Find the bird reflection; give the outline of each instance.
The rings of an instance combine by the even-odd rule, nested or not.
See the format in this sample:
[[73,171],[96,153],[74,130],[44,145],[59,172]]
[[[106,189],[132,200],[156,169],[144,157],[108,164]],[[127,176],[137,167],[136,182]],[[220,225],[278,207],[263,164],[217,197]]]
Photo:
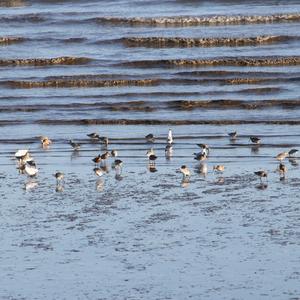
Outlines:
[[251,153],[253,154],[257,154],[259,151],[260,146],[258,143],[257,145],[253,145],[251,148]]
[[60,183],[59,182],[56,186],[55,191],[58,192],[63,192],[64,190],[64,185]]
[[96,182],[96,190],[100,192],[104,190],[104,182],[102,178],[99,178]]
[[225,178],[223,176],[219,176],[218,178],[217,176],[215,183],[218,184],[223,184],[225,182]]
[[110,169],[108,165],[104,163],[104,165],[103,163],[100,167],[103,172],[108,173],[109,173]]
[[207,174],[208,170],[207,164],[205,163],[200,163],[195,169],[196,173],[200,174],[201,176],[205,178]]
[[124,177],[120,174],[116,173],[115,175],[115,179],[118,181],[122,181]]
[[190,184],[190,182],[189,177],[184,177],[181,182],[181,186],[184,188],[187,188]]
[[37,181],[30,178],[25,184],[25,190],[28,191],[29,191],[36,188],[37,186],[38,188],[38,183]]
[[158,171],[156,167],[156,166],[151,163],[149,163],[148,166],[148,170],[152,173],[154,173]]
[[298,166],[299,164],[297,159],[295,158],[289,158],[288,160],[291,165],[294,166]]
[[265,183],[261,182],[260,184],[256,185],[256,189],[263,190],[267,189],[268,185],[269,184]]
[[72,161],[76,159],[80,156],[80,152],[76,150],[73,150],[71,156],[71,161]]

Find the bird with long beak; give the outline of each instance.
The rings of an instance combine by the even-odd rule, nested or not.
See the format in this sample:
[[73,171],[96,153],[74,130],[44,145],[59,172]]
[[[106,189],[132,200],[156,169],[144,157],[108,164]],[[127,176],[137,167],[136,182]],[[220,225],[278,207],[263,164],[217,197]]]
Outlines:
[[262,170],[261,171],[257,171],[253,173],[258,176],[259,178],[260,176],[260,179],[262,182],[262,178],[266,178],[266,180],[268,175],[266,171]]
[[156,157],[155,152],[153,148],[152,148],[146,152],[146,154],[149,160],[149,164],[155,164],[155,160],[157,159],[157,155]]
[[197,146],[201,148],[201,149],[200,153],[205,154],[207,157],[209,153],[209,146],[206,144],[197,144]]
[[148,143],[153,143],[155,140],[155,138],[153,134],[151,133],[147,135],[146,134],[145,138]]
[[108,137],[99,137],[100,141],[102,141],[103,144],[107,147],[109,143],[109,141]]
[[261,143],[261,139],[259,137],[255,136],[250,136],[250,138],[249,138],[252,143],[255,144],[260,144]]
[[213,171],[220,173],[223,173],[225,169],[225,166],[223,165],[217,165],[213,166]]
[[118,151],[116,150],[111,150],[111,156],[113,157],[117,157],[118,155]]
[[100,139],[100,138],[99,134],[98,134],[94,132],[86,135],[88,136],[88,137],[94,140],[96,140]]
[[55,174],[52,175],[56,178],[57,185],[58,184],[64,180],[64,173],[60,172],[56,172]]
[[280,178],[285,178],[285,174],[287,173],[287,167],[282,163],[280,163],[278,167],[278,171],[280,175]]
[[116,159],[112,164],[112,168],[118,169],[116,168],[122,168],[123,162],[122,160],[118,159]]
[[42,136],[40,139],[42,146],[42,148],[48,148],[52,143],[52,141],[46,136]]
[[80,149],[81,145],[80,144],[75,142],[71,140],[70,139],[69,143],[73,149],[75,151],[81,150]]
[[107,151],[100,156],[101,160],[103,160],[105,163],[105,159],[106,160],[110,157],[110,153]]
[[280,161],[284,160],[289,154],[288,152],[281,152],[283,153],[279,153],[276,157],[277,160]]
[[188,179],[191,175],[190,171],[186,165],[182,165],[180,168],[180,172],[183,174],[183,178],[187,178],[188,176]]
[[96,165],[100,164],[102,160],[101,157],[100,153],[99,155],[98,155],[91,160],[96,164],[94,165]]
[[194,153],[194,159],[199,161],[203,161],[207,159],[207,154],[202,152],[202,151],[198,153]]
[[232,140],[236,139],[237,137],[237,131],[232,132],[228,133],[229,138]]

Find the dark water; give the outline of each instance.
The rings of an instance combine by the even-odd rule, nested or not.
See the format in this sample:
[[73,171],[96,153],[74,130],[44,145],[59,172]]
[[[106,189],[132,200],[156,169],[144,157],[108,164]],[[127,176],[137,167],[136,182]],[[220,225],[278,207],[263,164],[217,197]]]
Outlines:
[[[286,179],[281,181],[276,170],[278,163],[274,157],[280,152],[300,147],[300,105],[299,92],[300,70],[300,1],[94,1],[46,1],[0,0],[0,230],[1,234],[0,261],[0,299],[300,299],[299,167],[297,158],[284,161],[289,170]],[[122,178],[116,176],[109,159],[107,173],[102,179],[95,178],[91,159],[105,149],[99,143],[90,141],[85,134],[95,131],[110,138],[109,150],[117,148],[124,163]],[[19,174],[13,156],[17,149],[30,149],[38,165],[39,175],[33,180]],[[199,174],[199,163],[193,160],[193,153],[199,151],[196,143],[208,143],[211,148],[206,178]],[[169,127],[173,129],[175,142],[173,158],[166,160],[163,152]],[[153,145],[158,156],[155,173],[149,172],[146,152]],[[184,163],[193,171],[190,182],[181,182],[181,175],[175,172]],[[269,173],[268,183],[262,185],[252,172],[265,168]],[[63,170],[66,178],[63,188],[57,188],[52,173]],[[54,141],[49,149],[41,149],[39,135],[47,135]],[[250,146],[249,135],[258,135],[263,139],[260,147]],[[82,144],[80,152],[74,152],[67,143],[71,138]],[[157,138],[154,145],[146,144],[144,136],[152,131]],[[213,174],[212,167],[217,164],[225,164],[224,175]],[[234,142],[228,139],[227,132],[238,130],[238,139]]]

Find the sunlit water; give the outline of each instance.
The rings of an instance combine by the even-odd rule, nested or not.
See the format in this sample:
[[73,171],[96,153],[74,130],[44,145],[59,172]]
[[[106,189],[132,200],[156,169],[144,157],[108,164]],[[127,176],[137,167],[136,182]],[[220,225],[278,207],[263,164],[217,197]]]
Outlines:
[[[0,260],[0,299],[298,299],[300,295],[299,168],[298,157],[283,161],[289,170],[285,178],[280,180],[275,157],[278,153],[300,147],[299,57],[300,1],[247,1],[164,1],[8,1],[0,1],[0,166],[0,229],[1,235]],[[101,143],[91,141],[85,134],[97,131],[110,139],[108,150],[117,149],[124,164],[120,177],[112,166],[113,158],[106,162],[107,172],[102,178],[96,178],[92,158],[106,150]],[[18,173],[14,153],[19,149],[30,149],[39,169],[37,178],[29,178]],[[178,17],[183,16],[184,22],[193,18],[212,18],[216,15],[229,16],[256,16],[252,22],[245,21],[228,24],[228,17],[221,19],[224,24],[178,24]],[[77,64],[15,63],[14,59],[63,57],[89,58]],[[173,37],[194,39],[209,38],[212,45],[184,45],[162,39],[160,44],[128,38]],[[210,157],[204,162],[209,170],[206,176],[200,173],[200,164],[192,158],[200,142],[210,145]],[[174,155],[169,160],[165,156],[165,146],[169,127],[174,131]],[[156,172],[150,172],[146,152],[152,147],[157,151]],[[269,43],[246,44],[246,38],[259,36],[278,37]],[[189,180],[182,181],[182,176],[178,171],[181,165],[188,165],[192,174]],[[40,147],[40,135],[48,135],[54,142],[47,150]],[[193,59],[224,60],[216,65],[190,64]],[[260,181],[253,172],[262,169],[269,171],[268,180]],[[65,172],[65,181],[57,186],[53,173],[59,171]],[[229,58],[253,60],[253,65],[228,63]],[[255,134],[263,138],[260,146],[252,146],[248,138]],[[67,142],[71,139],[82,144],[80,151],[75,152]],[[224,174],[213,173],[213,165],[225,164]],[[157,137],[154,144],[147,143],[144,136],[151,132]],[[239,44],[226,44],[222,38],[243,39]],[[229,140],[227,133],[237,130],[239,136],[235,141]],[[14,37],[20,40],[1,41],[2,37]],[[285,58],[285,63],[274,63],[278,57]],[[263,22],[255,20],[257,16],[265,16]],[[170,21],[161,21],[160,17],[171,17]],[[180,67],[173,60],[184,60]],[[261,63],[267,58],[271,63]]]

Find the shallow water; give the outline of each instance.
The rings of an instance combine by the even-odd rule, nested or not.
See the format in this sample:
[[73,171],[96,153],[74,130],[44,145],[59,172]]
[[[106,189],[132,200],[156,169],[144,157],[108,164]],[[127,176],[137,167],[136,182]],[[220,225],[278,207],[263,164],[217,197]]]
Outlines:
[[[0,299],[289,299],[298,299],[300,295],[299,174],[298,157],[284,161],[289,171],[284,181],[280,180],[275,157],[278,153],[300,147],[300,117],[299,92],[300,56],[299,47],[300,1],[268,1],[267,5],[258,1],[185,1],[74,1],[50,1],[0,0],[0,195],[0,228],[2,245],[0,249]],[[106,150],[100,143],[89,140],[86,133],[97,132],[111,140],[107,150],[117,149],[124,164],[121,176],[116,176],[111,157],[106,164],[108,173],[99,179],[94,176],[92,158]],[[13,155],[17,149],[30,149],[39,169],[38,177],[31,179],[18,173]],[[199,174],[200,165],[193,157],[193,153],[199,151],[198,143],[208,143],[211,149],[207,162],[208,175]],[[174,153],[170,160],[165,158],[164,151],[169,126],[174,132]],[[157,153],[156,172],[150,172],[145,152],[153,146]],[[183,181],[178,169],[185,163],[193,174],[188,182]],[[39,140],[40,135],[48,135],[54,142],[48,149],[42,149]],[[252,172],[262,169],[269,171],[268,181],[261,182]],[[57,171],[65,172],[65,182],[57,186],[53,175]],[[251,146],[249,138],[253,134],[263,138],[260,146]],[[68,142],[70,138],[82,144],[79,152],[73,151]],[[212,168],[218,164],[225,164],[225,174],[214,174]],[[146,143],[144,136],[151,132],[157,137],[154,144]],[[238,130],[236,141],[229,140],[227,133]]]

